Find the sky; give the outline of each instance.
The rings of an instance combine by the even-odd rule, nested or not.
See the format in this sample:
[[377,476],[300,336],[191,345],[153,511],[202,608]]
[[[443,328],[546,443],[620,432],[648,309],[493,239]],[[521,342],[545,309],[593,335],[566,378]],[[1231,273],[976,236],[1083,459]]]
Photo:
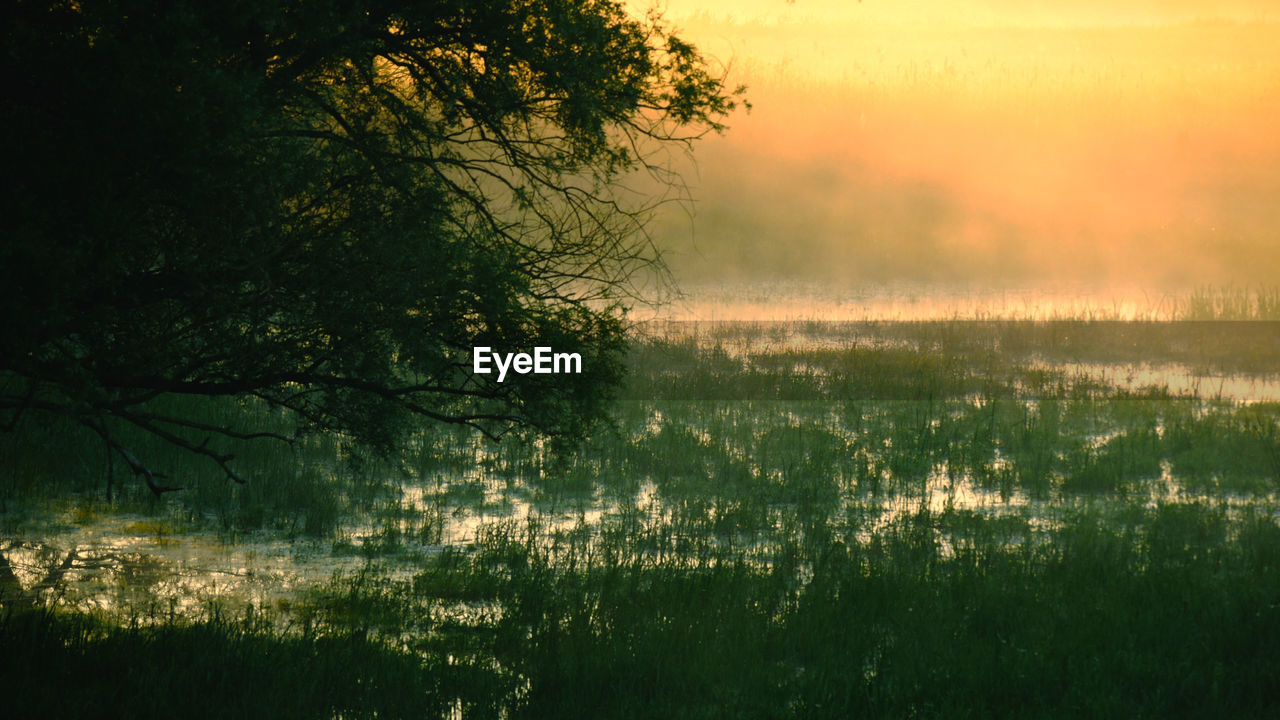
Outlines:
[[697,146],[694,164],[681,165],[694,205],[658,216],[653,227],[683,284],[780,281],[861,287],[899,283],[952,288],[1121,287],[1153,292],[1203,287],[1274,285],[1280,276],[1280,11],[1257,1],[1127,0],[944,0],[836,2],[829,0],[668,0],[661,6],[668,21],[726,71],[730,84],[746,83],[752,109],[729,118],[730,131]]

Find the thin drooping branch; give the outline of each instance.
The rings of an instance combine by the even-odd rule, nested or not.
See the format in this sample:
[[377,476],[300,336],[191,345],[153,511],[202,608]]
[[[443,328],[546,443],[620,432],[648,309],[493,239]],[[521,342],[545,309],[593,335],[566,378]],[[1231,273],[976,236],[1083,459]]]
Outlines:
[[170,486],[157,484],[156,479],[166,479],[165,475],[152,470],[138,460],[131,451],[116,440],[100,417],[84,418],[81,423],[95,432],[105,443],[122,457],[135,474],[142,477],[150,490],[158,499],[166,492],[172,492],[182,490],[181,486]]
[[165,440],[170,443],[183,449],[208,458],[218,465],[225,473],[228,478],[239,484],[243,484],[247,481],[228,465],[236,456],[228,453],[220,453],[209,447],[210,438],[206,437],[204,441],[198,445],[160,427],[146,419],[126,412],[117,413],[117,416]]
[[244,440],[263,439],[271,439],[280,441],[292,446],[296,442],[297,437],[269,431],[249,432],[240,431],[230,428],[178,417],[146,412],[131,412],[127,413],[128,417],[151,422],[159,422],[176,425],[187,428],[219,434],[226,437]]

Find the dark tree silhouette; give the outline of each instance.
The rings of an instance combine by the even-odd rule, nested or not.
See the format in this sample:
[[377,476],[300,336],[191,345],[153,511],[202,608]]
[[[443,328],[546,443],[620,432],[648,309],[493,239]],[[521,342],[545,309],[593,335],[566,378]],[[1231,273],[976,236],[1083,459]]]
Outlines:
[[[211,460],[240,481],[219,440],[277,435],[154,408],[157,398],[182,395],[249,397],[295,416],[300,428],[339,431],[375,448],[392,449],[421,419],[471,425],[495,437],[518,427],[571,438],[587,428],[620,376],[624,310],[641,277],[663,277],[659,255],[643,229],[646,212],[663,197],[628,192],[626,178],[647,175],[669,190],[679,186],[658,160],[720,125],[739,97],[657,15],[635,20],[610,0],[435,0],[261,0],[220,3],[102,0],[19,2],[0,10],[3,31],[5,175],[11,182],[2,206],[0,400],[9,427],[56,413],[90,428],[159,494],[158,474],[118,439],[122,426],[134,426]],[[582,375],[476,376],[470,372],[470,350],[478,345],[515,350],[542,345],[582,354]]]

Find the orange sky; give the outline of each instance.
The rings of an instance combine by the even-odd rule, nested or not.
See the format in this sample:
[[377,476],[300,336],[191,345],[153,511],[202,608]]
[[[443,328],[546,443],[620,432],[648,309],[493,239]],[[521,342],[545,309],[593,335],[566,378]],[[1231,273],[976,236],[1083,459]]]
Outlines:
[[1280,14],[1261,2],[972,0],[923,2],[783,0],[744,2],[669,0],[665,14],[685,35],[729,68],[731,81],[747,83],[754,110],[732,118],[728,135],[703,144],[689,182],[697,203],[694,219],[671,217],[657,226],[670,239],[676,273],[697,279],[757,275],[887,281],[1003,283],[1078,282],[1165,287],[1274,282],[1280,271],[1280,85]]

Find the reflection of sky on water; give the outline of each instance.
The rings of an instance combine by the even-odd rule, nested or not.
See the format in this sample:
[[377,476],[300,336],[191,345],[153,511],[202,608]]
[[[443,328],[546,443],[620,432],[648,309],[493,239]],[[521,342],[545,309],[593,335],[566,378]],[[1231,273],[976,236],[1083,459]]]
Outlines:
[[1206,374],[1182,364],[1170,363],[1159,364],[1073,363],[1042,363],[1045,368],[1062,370],[1073,376],[1083,376],[1110,386],[1127,390],[1140,390],[1148,388],[1166,388],[1170,394],[1243,404],[1266,402],[1280,402],[1280,377],[1259,377],[1241,374],[1227,375]]
[[32,525],[50,530],[33,530],[0,545],[24,589],[30,591],[56,576],[54,585],[42,591],[43,600],[69,606],[158,620],[172,614],[191,616],[203,612],[214,603],[268,607],[289,602],[299,590],[328,580],[336,570],[356,570],[362,563],[358,558],[330,554],[330,545],[286,540],[264,534],[232,543],[211,532],[185,532],[161,518],[129,514],[114,514],[84,518],[60,517]]

